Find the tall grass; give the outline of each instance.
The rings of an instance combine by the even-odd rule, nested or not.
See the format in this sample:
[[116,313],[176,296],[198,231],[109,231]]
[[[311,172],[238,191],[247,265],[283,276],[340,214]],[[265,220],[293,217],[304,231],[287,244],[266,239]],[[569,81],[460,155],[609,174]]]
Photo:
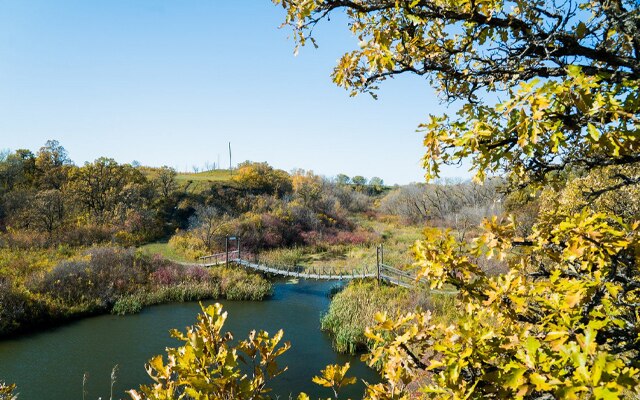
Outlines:
[[210,275],[204,281],[187,281],[168,285],[164,284],[120,297],[113,306],[111,313],[119,315],[138,313],[146,306],[157,304],[176,302],[182,302],[211,299],[248,300],[260,301],[270,295],[272,291],[272,283],[258,275],[246,271],[240,268],[226,267],[213,267],[206,272]]
[[259,262],[269,265],[292,266],[303,264],[307,259],[305,249],[300,247],[295,247],[291,248],[285,248],[277,249],[261,252],[259,255]]
[[338,352],[355,354],[368,348],[368,340],[364,334],[365,328],[374,324],[374,317],[377,312],[386,312],[391,316],[395,316],[419,309],[429,309],[442,321],[455,319],[456,313],[453,307],[453,298],[448,295],[435,295],[423,290],[411,290],[395,286],[389,286],[370,281],[353,281],[343,290],[334,296],[328,311],[321,319],[321,329],[331,333],[334,347]]
[[220,290],[219,286],[213,283],[207,282],[201,283],[184,283],[171,286],[162,286],[152,290],[142,290],[138,292],[120,297],[115,303],[111,311],[112,314],[121,315],[138,313],[146,306],[165,303],[193,301],[199,300],[219,298]]

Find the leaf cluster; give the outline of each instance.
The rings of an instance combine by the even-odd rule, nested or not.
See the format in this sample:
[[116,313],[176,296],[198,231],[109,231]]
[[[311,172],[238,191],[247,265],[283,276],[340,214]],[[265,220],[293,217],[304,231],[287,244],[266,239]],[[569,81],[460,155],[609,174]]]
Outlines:
[[[166,362],[161,355],[152,358],[145,368],[153,381],[151,385],[142,385],[139,390],[129,390],[132,399],[153,399],[157,400],[190,399],[209,400],[230,399],[266,399],[269,390],[266,383],[286,370],[278,365],[277,358],[290,348],[289,342],[280,343],[283,336],[282,329],[271,338],[267,332],[251,332],[248,337],[235,346],[231,345],[232,335],[222,330],[227,317],[219,303],[206,307],[202,307],[202,313],[198,315],[198,321],[195,325],[188,327],[184,333],[174,330],[170,334],[185,344],[176,348],[168,348]],[[245,373],[242,367],[249,368],[250,372]]]

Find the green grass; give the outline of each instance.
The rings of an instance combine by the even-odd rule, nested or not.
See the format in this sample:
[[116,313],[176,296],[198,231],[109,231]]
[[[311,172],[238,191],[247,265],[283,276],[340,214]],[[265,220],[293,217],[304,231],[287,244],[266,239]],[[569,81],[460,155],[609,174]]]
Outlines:
[[231,180],[232,175],[232,171],[226,170],[214,170],[212,171],[208,171],[196,173],[178,173],[175,179],[179,182],[186,182],[190,181],[197,182],[216,182],[227,181]]
[[185,191],[193,193],[202,193],[208,191],[211,187],[213,183],[220,182],[231,182],[232,172],[228,170],[216,170],[212,171],[208,171],[197,173],[177,173],[176,180],[180,188]]
[[[176,181],[180,190],[187,191],[193,193],[201,193],[207,191],[214,182],[227,182],[231,181],[233,172],[229,170],[213,170],[196,173],[180,172],[176,174]],[[157,178],[159,169],[151,167],[141,167],[142,172],[146,175],[147,178],[152,180]]]
[[169,246],[168,242],[164,241],[159,242],[149,243],[139,247],[139,250],[145,253],[153,255],[158,254],[165,258],[173,261],[182,262],[193,262],[195,261],[186,257],[175,250]]
[[194,193],[202,193],[210,190],[213,183],[218,182],[227,182],[231,181],[232,172],[224,169],[219,170],[194,173],[184,172],[176,175],[176,181],[181,189],[187,192]]

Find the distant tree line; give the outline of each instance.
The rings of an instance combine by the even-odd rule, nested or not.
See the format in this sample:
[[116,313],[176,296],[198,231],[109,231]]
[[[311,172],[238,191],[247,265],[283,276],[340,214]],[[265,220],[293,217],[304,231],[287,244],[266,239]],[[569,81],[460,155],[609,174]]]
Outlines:
[[349,177],[341,173],[335,178],[322,177],[310,171],[296,170],[289,173],[264,163],[246,162],[239,164],[230,180],[208,182],[202,190],[187,190],[189,181],[180,180],[176,171],[169,167],[154,168],[131,164],[121,164],[110,158],[102,157],[78,167],[72,162],[65,148],[57,140],[50,140],[35,153],[25,149],[0,153],[0,247],[40,248],[58,245],[84,246],[108,242],[125,246],[138,245],[173,235],[177,230],[182,237],[175,240],[192,255],[218,250],[225,234],[241,235],[245,246],[254,250],[299,244],[314,243],[342,232],[347,241],[369,240],[371,235],[360,232],[351,237],[345,234],[357,228],[349,218],[349,214],[369,210],[375,197],[388,190],[380,178]]
[[37,245],[44,246],[57,243],[86,244],[110,240],[129,245],[145,242],[162,236],[172,228],[178,227],[186,216],[176,215],[175,206],[180,199],[176,191],[175,171],[165,166],[150,174],[142,168],[126,164],[120,164],[110,158],[103,157],[82,166],[74,165],[64,148],[56,140],[50,140],[35,153],[23,149],[0,154],[0,229],[6,233],[2,237],[11,244],[28,246]]
[[454,180],[456,179],[442,180],[430,184],[422,183],[415,183],[395,188],[386,195],[380,202],[380,210],[386,213],[400,216],[404,221],[411,223],[449,224],[455,224],[458,229],[463,225],[476,226],[487,216],[500,214],[502,210],[503,196],[499,189],[504,183],[500,178],[488,179],[482,186],[471,181]]

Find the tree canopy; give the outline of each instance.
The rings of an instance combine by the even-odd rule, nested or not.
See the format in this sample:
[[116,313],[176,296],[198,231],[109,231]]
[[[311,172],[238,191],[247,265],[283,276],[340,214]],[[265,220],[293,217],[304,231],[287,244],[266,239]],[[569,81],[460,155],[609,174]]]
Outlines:
[[[287,9],[286,23],[293,27],[298,44],[303,45],[312,39],[313,27],[337,12],[346,13],[351,31],[360,39],[359,48],[343,55],[333,73],[334,82],[354,93],[375,93],[380,82],[399,74],[412,73],[426,78],[447,101],[462,100],[464,104],[455,116],[432,116],[423,126],[427,151],[424,160],[428,178],[438,177],[441,163],[454,164],[466,157],[470,157],[479,179],[489,172],[505,171],[521,179],[542,178],[546,172],[560,170],[575,164],[590,168],[603,164],[626,164],[639,161],[638,112],[638,80],[640,76],[640,15],[635,1],[485,1],[377,0],[341,1],[274,0]],[[492,102],[496,97],[494,93],[505,101]]]
[[[637,212],[640,152],[640,10],[636,0],[595,1],[409,0],[273,0],[286,9],[285,25],[292,27],[298,46],[315,41],[312,34],[317,24],[337,13],[344,14],[360,46],[342,56],[332,74],[334,82],[355,94],[376,93],[379,83],[402,73],[424,77],[458,111],[453,115],[432,115],[419,129],[424,132],[426,178],[438,178],[442,164],[455,165],[468,158],[478,183],[495,173],[507,177],[511,197],[524,190],[526,200],[545,203],[524,236],[517,216],[485,220],[482,233],[472,241],[458,239],[453,232],[430,228],[414,248],[419,275],[430,280],[432,288],[455,286],[462,315],[457,323],[447,327],[434,320],[429,312],[419,312],[396,319],[382,314],[367,335],[376,343],[369,361],[383,364],[384,382],[367,387],[369,399],[407,399],[416,386],[429,398],[523,398],[532,399],[621,398],[639,390],[640,306],[640,216]],[[509,272],[491,276],[480,267],[482,258],[497,258],[509,264]],[[636,196],[627,203],[614,204],[618,196]]]

